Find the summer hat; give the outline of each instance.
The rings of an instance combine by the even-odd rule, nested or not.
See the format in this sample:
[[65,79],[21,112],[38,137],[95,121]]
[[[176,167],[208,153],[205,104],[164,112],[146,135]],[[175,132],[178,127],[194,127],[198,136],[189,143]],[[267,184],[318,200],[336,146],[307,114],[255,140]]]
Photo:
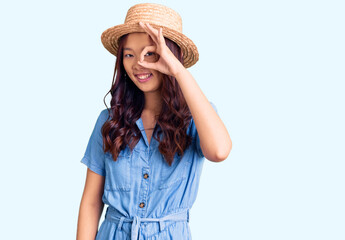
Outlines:
[[187,37],[182,32],[182,20],[179,14],[172,9],[160,4],[146,3],[136,4],[129,9],[126,16],[124,24],[114,26],[104,31],[101,36],[101,40],[104,47],[113,55],[117,56],[118,46],[118,41],[120,37],[126,34],[134,32],[146,32],[139,24],[139,22],[148,23],[153,27],[157,29],[161,27],[164,37],[165,37],[175,42],[182,50],[184,61],[184,67],[188,68],[195,64],[198,61],[199,57],[198,51],[196,45]]

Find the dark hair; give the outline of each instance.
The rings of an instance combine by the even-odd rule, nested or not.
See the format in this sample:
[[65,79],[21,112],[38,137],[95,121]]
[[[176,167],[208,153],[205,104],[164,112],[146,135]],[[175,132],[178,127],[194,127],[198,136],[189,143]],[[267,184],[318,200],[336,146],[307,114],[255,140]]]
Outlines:
[[[110,151],[113,156],[113,160],[116,161],[120,151],[124,149],[128,143],[131,152],[140,139],[141,132],[135,123],[140,117],[145,105],[144,93],[129,79],[125,77],[125,71],[123,63],[123,46],[128,34],[120,38],[113,79],[111,89],[106,95],[110,92],[112,97],[110,103],[112,108],[108,108],[110,118],[105,122],[102,128],[102,132],[104,147],[104,152]],[[188,106],[178,83],[174,77],[163,74],[163,78],[161,91],[162,101],[162,108],[157,120],[156,126],[152,135],[159,143],[159,151],[170,166],[172,164],[175,154],[182,156],[185,150],[191,143],[192,137],[187,134],[187,129],[190,123],[192,117]],[[166,44],[179,61],[183,64],[183,57],[180,47],[174,42],[169,39],[165,38]],[[162,141],[158,135],[163,134]],[[105,99],[105,95],[104,100],[106,106]]]

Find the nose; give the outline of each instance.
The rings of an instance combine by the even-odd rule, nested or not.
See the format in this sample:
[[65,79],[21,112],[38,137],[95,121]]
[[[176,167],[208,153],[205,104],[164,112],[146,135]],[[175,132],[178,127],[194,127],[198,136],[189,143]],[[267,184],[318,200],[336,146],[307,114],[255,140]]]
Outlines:
[[132,66],[133,70],[138,71],[145,70],[146,68],[142,66],[139,64],[138,65],[138,61],[140,61],[140,57],[136,57],[135,60],[134,64]]
[[138,64],[139,59],[137,60],[136,60],[132,67],[134,71],[135,70],[138,71],[146,69],[144,67]]

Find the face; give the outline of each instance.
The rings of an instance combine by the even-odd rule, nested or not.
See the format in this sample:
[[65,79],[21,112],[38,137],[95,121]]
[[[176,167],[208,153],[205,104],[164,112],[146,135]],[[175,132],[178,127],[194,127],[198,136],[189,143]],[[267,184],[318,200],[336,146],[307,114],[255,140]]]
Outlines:
[[142,53],[143,49],[147,46],[155,46],[155,44],[147,33],[130,33],[127,38],[124,44],[123,53],[123,64],[127,74],[136,86],[145,93],[150,92],[155,92],[160,90],[162,83],[162,73],[156,70],[150,69],[145,68],[138,64],[138,62],[140,59],[140,54],[144,54],[144,61],[151,62],[156,62],[159,57],[156,53],[152,52],[146,52]]

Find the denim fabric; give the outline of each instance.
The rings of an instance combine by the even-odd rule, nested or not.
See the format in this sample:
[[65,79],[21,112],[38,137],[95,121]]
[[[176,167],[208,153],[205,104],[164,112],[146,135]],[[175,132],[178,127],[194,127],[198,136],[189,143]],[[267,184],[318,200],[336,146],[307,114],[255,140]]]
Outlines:
[[[107,214],[110,207],[117,217],[106,217],[102,223],[96,236],[96,240],[122,240],[135,238],[141,240],[154,240],[163,239],[186,240],[191,239],[191,235],[188,221],[177,221],[171,220],[159,221],[159,219],[168,219],[170,216],[189,211],[195,201],[198,190],[200,177],[204,161],[204,156],[201,150],[199,137],[193,119],[191,121],[186,133],[193,137],[192,143],[185,151],[182,157],[175,154],[173,164],[169,166],[158,149],[159,142],[152,137],[149,146],[141,117],[135,122],[141,131],[141,136],[140,140],[131,153],[128,146],[120,152],[117,161],[113,161],[111,153],[103,153],[103,145],[101,128],[108,117],[108,112],[105,108],[99,115],[91,135],[84,155],[81,161],[92,171],[105,177],[104,192],[102,198],[104,204],[108,205]],[[157,221],[140,221],[140,219],[158,219]],[[213,108],[217,111],[215,105],[210,102]],[[137,230],[131,229],[134,224]],[[120,226],[118,220],[122,218]]]

